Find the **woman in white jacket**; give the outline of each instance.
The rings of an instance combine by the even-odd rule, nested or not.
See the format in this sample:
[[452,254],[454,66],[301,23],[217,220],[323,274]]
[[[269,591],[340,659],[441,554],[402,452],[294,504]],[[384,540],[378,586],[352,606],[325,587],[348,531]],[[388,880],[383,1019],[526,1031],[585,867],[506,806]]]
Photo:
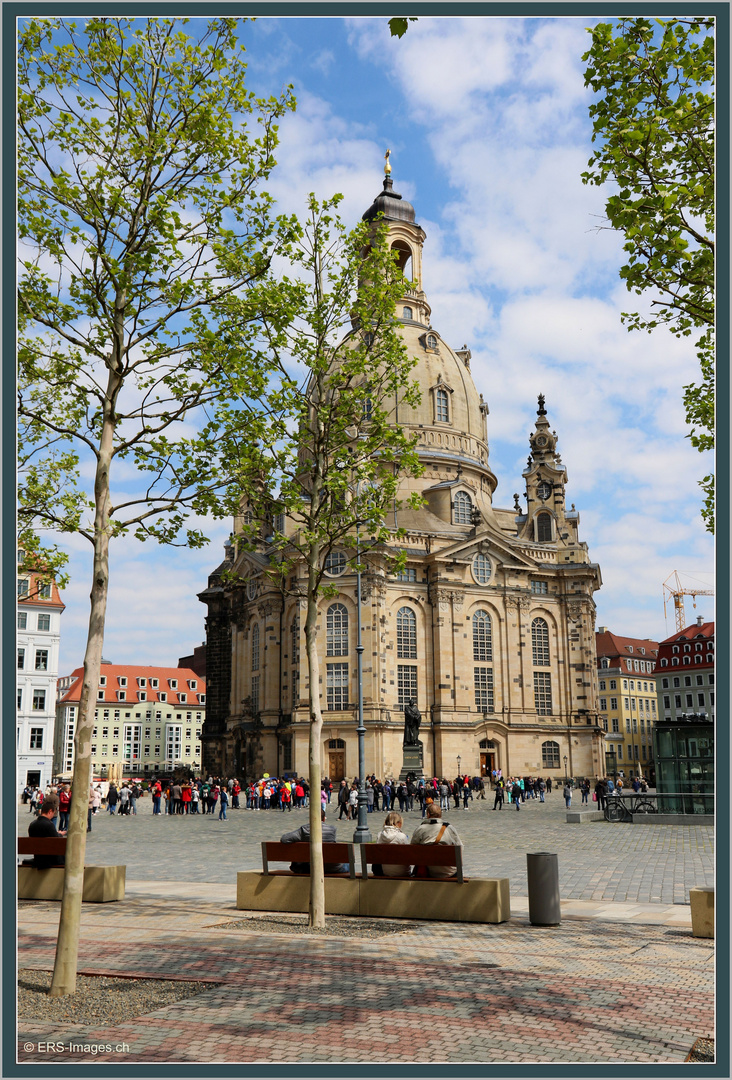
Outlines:
[[[380,844],[408,844],[409,840],[407,835],[401,830],[403,822],[402,816],[397,812],[392,811],[386,815],[384,827],[378,836],[376,842]],[[382,868],[383,876],[408,877],[412,868],[404,865],[392,865],[384,864]]]

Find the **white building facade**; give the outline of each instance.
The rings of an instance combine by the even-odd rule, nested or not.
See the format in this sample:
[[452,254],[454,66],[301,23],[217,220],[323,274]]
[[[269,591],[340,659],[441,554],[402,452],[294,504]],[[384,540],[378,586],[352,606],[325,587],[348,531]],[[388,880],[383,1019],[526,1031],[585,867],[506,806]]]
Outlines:
[[55,582],[44,581],[40,575],[22,569],[22,563],[18,572],[17,620],[17,751],[16,778],[18,791],[22,791],[27,784],[44,787],[51,782],[53,772],[53,756],[61,619],[64,608]]

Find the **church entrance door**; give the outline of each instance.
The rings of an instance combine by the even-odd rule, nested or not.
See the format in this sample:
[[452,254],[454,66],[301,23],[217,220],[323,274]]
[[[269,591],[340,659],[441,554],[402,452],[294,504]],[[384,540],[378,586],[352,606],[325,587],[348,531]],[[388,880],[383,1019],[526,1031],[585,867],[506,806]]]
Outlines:
[[492,772],[496,767],[495,762],[495,751],[481,751],[480,755],[481,777],[490,776]]
[[330,779],[339,781],[345,777],[345,751],[329,751],[329,769],[328,774]]

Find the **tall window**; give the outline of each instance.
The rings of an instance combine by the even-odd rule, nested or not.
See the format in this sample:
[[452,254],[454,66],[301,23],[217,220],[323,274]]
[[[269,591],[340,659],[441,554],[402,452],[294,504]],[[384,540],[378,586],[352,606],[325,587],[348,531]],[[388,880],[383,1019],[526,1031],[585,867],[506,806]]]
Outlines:
[[46,707],[46,689],[33,688],[32,707],[34,711],[44,711]]
[[443,389],[437,389],[435,396],[435,411],[436,421],[447,423],[449,420],[449,405],[447,392]]
[[551,681],[551,677],[549,672],[534,672],[534,691],[536,711],[538,715],[552,715]]
[[536,538],[538,542],[550,542],[552,539],[552,519],[549,513],[544,512],[537,515],[536,522]]
[[472,517],[473,505],[472,500],[469,494],[462,491],[456,493],[453,506],[453,522],[456,524],[472,524]]
[[550,663],[549,650],[549,635],[547,622],[542,618],[537,618],[532,621],[532,661],[534,666],[548,666]]
[[346,708],[348,701],[348,663],[332,663],[326,665],[326,698],[328,711],[338,711]]
[[39,614],[38,616],[37,627],[39,631],[50,631],[50,614]]
[[404,306],[403,311],[403,318],[409,320],[413,319],[413,308]]
[[397,612],[397,658],[417,659],[416,616],[412,608],[404,607]]
[[342,656],[348,654],[348,613],[346,607],[341,604],[333,604],[327,609],[326,626],[326,656]]
[[479,610],[473,614],[473,660],[478,661],[492,661],[492,656],[491,618],[487,611]]
[[39,750],[43,748],[43,728],[31,727],[30,732],[30,749],[35,749]]
[[494,710],[494,700],[493,675],[492,668],[484,667],[474,667],[474,681],[475,703],[479,711],[485,713],[492,713]]
[[560,764],[560,751],[559,744],[553,741],[547,741],[542,744],[542,766],[544,769],[559,768]]
[[27,612],[18,612],[17,617],[17,629],[27,629]]
[[291,625],[291,660],[293,664],[299,663],[300,653],[300,631],[299,616],[296,614]]
[[260,631],[259,624],[255,624],[252,629],[251,652],[251,667],[253,671],[258,670],[260,665]]
[[44,671],[48,669],[48,650],[41,649],[35,651],[35,670],[40,671]]
[[408,704],[410,700],[417,701],[417,667],[412,665],[397,665],[397,672],[398,704],[402,708]]

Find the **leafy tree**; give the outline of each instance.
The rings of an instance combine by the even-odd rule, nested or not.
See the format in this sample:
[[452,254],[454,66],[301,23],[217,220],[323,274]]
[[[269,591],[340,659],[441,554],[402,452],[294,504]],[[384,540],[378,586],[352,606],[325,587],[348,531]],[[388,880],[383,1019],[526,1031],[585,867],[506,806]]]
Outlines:
[[[666,324],[678,336],[695,335],[702,376],[702,383],[685,386],[684,400],[692,444],[702,452],[714,446],[714,182],[714,19],[704,16],[670,19],[622,18],[614,24],[601,23],[592,30],[592,45],[582,58],[586,61],[585,82],[599,97],[590,107],[594,140],[599,144],[582,179],[586,184],[600,185],[612,181],[618,190],[608,198],[606,209],[610,225],[624,234],[627,260],[619,272],[629,291],[640,294],[649,289],[655,296],[651,318],[634,313],[622,314],[629,328],[649,330]],[[713,475],[700,481],[706,499],[701,513],[710,532],[714,527]]]
[[407,31],[409,22],[418,21],[418,17],[407,17],[403,18],[399,17],[392,17],[388,22],[391,36],[395,36],[399,38],[403,37]]
[[[51,996],[75,991],[93,725],[108,596],[110,540],[131,531],[139,538],[198,546],[206,540],[199,529],[185,527],[188,514],[215,510],[218,485],[216,427],[202,412],[213,404],[219,384],[216,358],[207,354],[204,342],[214,323],[213,306],[236,292],[241,319],[255,316],[250,287],[263,277],[280,236],[270,221],[270,199],[258,189],[273,168],[277,118],[294,104],[288,91],[280,99],[258,100],[246,88],[243,49],[237,42],[238,19],[214,19],[194,39],[181,28],[187,20],[92,18],[80,26],[60,19],[30,19],[19,33],[19,387],[21,536],[33,541],[44,528],[83,535],[92,546],[91,608],[75,747],[73,789],[60,924]],[[139,490],[112,492],[113,467],[120,458],[139,475]]]
[[[346,551],[352,570],[357,566],[356,533],[360,529],[360,556],[403,535],[385,525],[385,514],[394,507],[400,477],[420,472],[415,440],[395,423],[395,408],[418,402],[420,392],[409,376],[415,361],[408,355],[394,315],[396,303],[408,287],[388,247],[385,225],[362,224],[348,233],[334,211],[342,196],[320,204],[310,195],[307,221],[289,252],[294,275],[284,280],[289,299],[282,301],[277,322],[269,319],[244,331],[237,346],[254,355],[259,350],[259,367],[267,373],[261,392],[253,392],[247,379],[230,380],[229,402],[218,409],[229,458],[228,471],[236,475],[243,510],[254,519],[247,527],[240,512],[237,525],[238,542],[246,548],[256,547],[263,530],[269,537],[269,584],[283,596],[297,595],[306,603],[305,635],[308,677],[311,869],[309,925],[324,926],[324,883],[319,791],[321,784],[320,751],[322,721],[317,630],[319,598],[338,592],[323,582],[326,557],[334,550]],[[238,325],[236,297],[226,303],[234,327]],[[295,570],[305,567],[304,585],[292,585]],[[219,370],[237,369],[221,354]],[[234,331],[217,344],[223,355]],[[397,553],[394,565],[401,565],[406,557]]]

